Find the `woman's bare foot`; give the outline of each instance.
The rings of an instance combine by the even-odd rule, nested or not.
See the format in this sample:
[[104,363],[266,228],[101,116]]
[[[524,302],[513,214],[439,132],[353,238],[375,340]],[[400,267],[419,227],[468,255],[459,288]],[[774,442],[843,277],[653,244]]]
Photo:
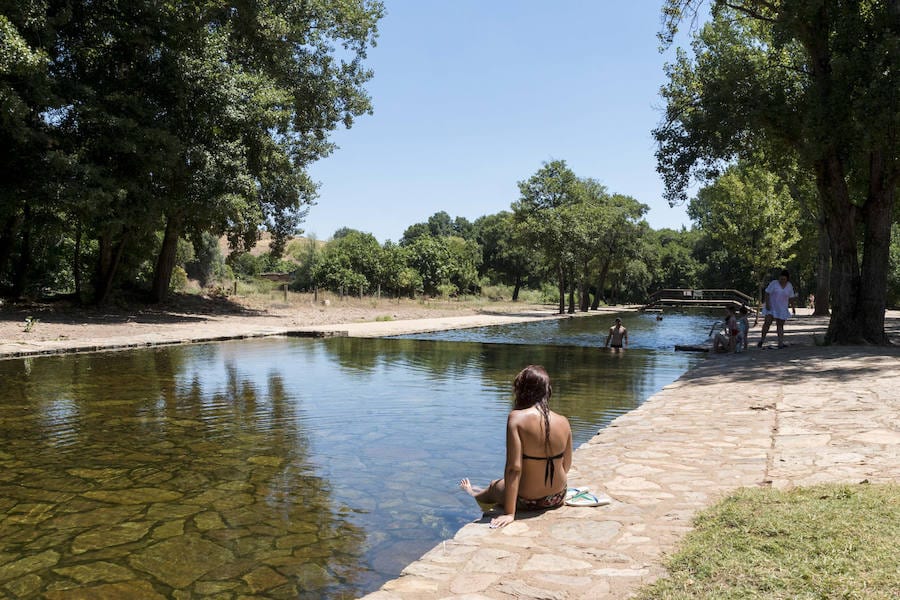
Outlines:
[[482,488],[477,488],[473,486],[468,478],[463,478],[459,483],[459,487],[473,497],[475,497],[479,494],[484,491]]

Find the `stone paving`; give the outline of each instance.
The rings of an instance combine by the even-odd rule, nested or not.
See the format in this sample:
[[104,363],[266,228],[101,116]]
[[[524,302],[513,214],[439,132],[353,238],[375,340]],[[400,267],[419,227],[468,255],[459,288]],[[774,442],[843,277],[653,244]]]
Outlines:
[[491,530],[488,517],[469,525],[404,570],[403,575],[365,597],[369,600],[461,598],[466,600],[528,598],[548,600],[626,598],[642,585],[665,575],[661,562],[690,528],[694,514],[740,486],[770,486],[784,488],[828,482],[900,482],[900,350],[892,348],[814,347],[812,334],[824,331],[824,321],[809,319],[790,328],[790,348],[713,356],[627,415],[621,417],[576,451],[569,484],[608,493],[614,500],[611,505],[597,508],[566,507],[540,514],[524,514],[507,528]]

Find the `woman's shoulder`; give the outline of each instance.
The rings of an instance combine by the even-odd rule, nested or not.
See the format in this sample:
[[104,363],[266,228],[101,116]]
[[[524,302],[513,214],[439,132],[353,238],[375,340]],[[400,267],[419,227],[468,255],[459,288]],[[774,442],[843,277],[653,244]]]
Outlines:
[[550,412],[551,420],[563,423],[568,427],[569,426],[569,422],[567,417],[551,410]]

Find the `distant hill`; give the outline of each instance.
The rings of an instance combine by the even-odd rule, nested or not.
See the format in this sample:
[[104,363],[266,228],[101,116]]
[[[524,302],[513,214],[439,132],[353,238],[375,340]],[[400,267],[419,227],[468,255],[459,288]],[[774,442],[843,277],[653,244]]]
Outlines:
[[[271,236],[269,232],[264,231],[260,239],[250,250],[250,254],[254,256],[258,256],[269,251],[271,242]],[[218,245],[223,256],[228,256],[231,251],[227,238],[223,236],[219,240]],[[290,249],[291,244],[305,244],[310,238],[302,236],[293,236],[288,242],[286,249]],[[321,248],[327,243],[316,239],[317,246]],[[290,256],[284,256],[285,259],[290,260]]]

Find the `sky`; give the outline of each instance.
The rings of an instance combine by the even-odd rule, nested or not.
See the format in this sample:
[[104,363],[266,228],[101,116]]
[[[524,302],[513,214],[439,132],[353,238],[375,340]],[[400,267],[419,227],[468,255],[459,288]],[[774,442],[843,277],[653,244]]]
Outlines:
[[691,227],[685,206],[668,207],[656,166],[652,129],[660,123],[664,104],[658,90],[665,83],[664,64],[673,60],[675,51],[658,52],[661,0],[566,0],[551,3],[544,0],[384,0],[386,14],[379,24],[378,44],[368,52],[367,64],[375,73],[365,87],[373,102],[373,114],[360,116],[349,130],[340,129],[331,134],[338,147],[333,154],[309,167],[310,176],[319,183],[319,197],[301,227],[304,233],[325,241],[344,226],[373,234],[380,242],[399,240],[407,227],[441,211],[470,220],[509,209],[519,196],[517,182],[526,180],[550,160],[565,160],[578,177],[597,179],[612,193],[626,194],[651,207],[645,217],[653,229]]

